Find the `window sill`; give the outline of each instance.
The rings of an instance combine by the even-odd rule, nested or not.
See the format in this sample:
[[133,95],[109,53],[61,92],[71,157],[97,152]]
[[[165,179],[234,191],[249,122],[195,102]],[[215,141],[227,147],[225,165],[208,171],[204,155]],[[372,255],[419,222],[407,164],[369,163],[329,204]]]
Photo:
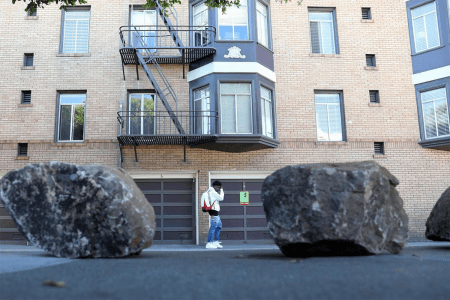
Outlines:
[[373,157],[375,159],[385,159],[386,157],[386,155],[382,154],[374,154]]
[[17,156],[16,155],[15,160],[29,160],[29,157],[27,156]]
[[28,20],[38,20],[39,18],[39,16],[25,16],[25,18],[23,19]]
[[316,141],[315,144],[318,145],[337,145],[335,146],[341,145],[345,145],[348,143],[345,141]]
[[368,66],[364,67],[365,70],[370,71],[377,71],[380,69],[377,67],[366,67]]
[[85,142],[83,141],[57,141],[54,143],[58,146],[69,146],[67,147],[74,146],[81,146],[85,144]]
[[216,40],[216,43],[252,43],[255,41],[251,40]]
[[381,107],[384,106],[380,103],[370,103],[369,101],[368,106],[371,107]]
[[365,19],[361,19],[361,23],[374,23],[374,20],[372,19],[369,20]]
[[58,57],[89,57],[92,55],[89,53],[64,53],[60,54],[62,53],[55,55]]
[[341,55],[339,54],[322,54],[314,53],[310,53],[309,55],[310,57],[314,57],[331,58],[341,58]]
[[32,107],[35,105],[31,103],[29,104],[25,104],[22,103],[18,104],[18,106],[19,108]]
[[21,67],[21,70],[35,70],[35,67],[33,66],[29,66],[25,67]]
[[422,54],[436,50],[440,49],[445,47],[445,45],[440,45],[440,46],[432,48],[418,52],[412,53],[411,56],[421,55]]

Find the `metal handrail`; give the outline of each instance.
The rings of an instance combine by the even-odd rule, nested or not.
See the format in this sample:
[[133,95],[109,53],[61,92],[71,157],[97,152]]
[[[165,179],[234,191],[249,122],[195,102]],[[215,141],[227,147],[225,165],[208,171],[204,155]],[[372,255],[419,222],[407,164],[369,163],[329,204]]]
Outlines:
[[[164,111],[146,110],[148,111],[121,111],[117,112],[117,119],[120,125],[120,135],[122,135],[125,128],[125,134],[132,135],[180,135],[171,119],[171,116]],[[189,111],[174,111],[180,123],[184,128],[189,129],[190,134],[203,135],[207,135],[214,134],[214,130],[218,117],[218,112],[214,111],[194,110]]]
[[[153,25],[134,25],[132,26],[120,26],[119,31],[120,39],[122,47],[127,47],[139,49],[171,49],[194,48],[199,48],[214,47],[214,43],[216,34],[216,28],[213,26],[173,26],[172,30],[165,26]],[[142,38],[148,40],[148,43],[143,43],[142,47],[136,47],[136,43],[133,39],[133,32],[139,33]],[[174,30],[184,45],[190,45],[182,47],[178,46],[173,39],[172,34],[171,34]]]

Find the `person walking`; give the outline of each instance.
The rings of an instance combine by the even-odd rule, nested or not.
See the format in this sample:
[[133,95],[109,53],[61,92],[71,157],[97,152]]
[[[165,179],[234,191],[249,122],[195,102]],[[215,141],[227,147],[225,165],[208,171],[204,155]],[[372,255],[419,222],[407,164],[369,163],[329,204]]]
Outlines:
[[202,206],[205,202],[212,206],[208,212],[211,218],[210,224],[210,228],[208,234],[208,240],[206,246],[207,249],[211,249],[224,248],[219,241],[219,238],[222,227],[222,223],[219,215],[220,207],[219,201],[223,201],[224,197],[224,192],[220,181],[214,181],[209,189],[203,193],[201,200]]

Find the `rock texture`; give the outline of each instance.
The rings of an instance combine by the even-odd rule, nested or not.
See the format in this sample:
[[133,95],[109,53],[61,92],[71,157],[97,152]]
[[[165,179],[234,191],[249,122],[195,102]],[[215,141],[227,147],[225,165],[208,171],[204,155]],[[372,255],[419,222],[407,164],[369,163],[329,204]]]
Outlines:
[[450,188],[448,188],[441,196],[433,208],[427,220],[426,225],[426,231],[425,235],[427,239],[435,241],[450,241]]
[[122,170],[96,165],[87,166],[75,165],[57,162],[30,165],[18,170],[12,171],[5,175],[0,182],[0,198],[9,213],[16,223],[21,233],[32,243],[38,247],[48,251],[58,257],[80,258],[85,257],[121,257],[133,254],[138,254],[145,248],[151,246],[155,229],[155,217],[153,209],[131,177]]
[[392,253],[399,253],[406,243],[408,235],[408,218],[403,208],[403,202],[395,188],[400,183],[388,170],[371,161],[340,164],[309,164],[286,167],[277,171],[265,179],[262,189],[262,198],[270,232],[283,253],[289,256],[378,254],[384,249]]

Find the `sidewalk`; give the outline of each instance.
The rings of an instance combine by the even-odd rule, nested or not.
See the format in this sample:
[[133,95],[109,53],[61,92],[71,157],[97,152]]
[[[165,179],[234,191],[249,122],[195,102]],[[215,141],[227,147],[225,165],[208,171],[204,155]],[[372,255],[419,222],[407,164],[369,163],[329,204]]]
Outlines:
[[[241,244],[227,245],[225,242],[224,248],[220,249],[206,249],[204,245],[182,245],[176,244],[172,245],[168,244],[165,245],[161,244],[154,245],[150,247],[143,250],[143,252],[176,251],[225,251],[266,250],[275,250],[279,248],[274,244]],[[18,245],[10,245],[0,244],[0,253],[5,252],[45,252],[45,250],[40,249],[34,246]],[[450,247],[450,242],[436,242],[431,241],[427,242],[412,242],[407,244],[406,247],[431,247],[435,246],[444,247]]]

